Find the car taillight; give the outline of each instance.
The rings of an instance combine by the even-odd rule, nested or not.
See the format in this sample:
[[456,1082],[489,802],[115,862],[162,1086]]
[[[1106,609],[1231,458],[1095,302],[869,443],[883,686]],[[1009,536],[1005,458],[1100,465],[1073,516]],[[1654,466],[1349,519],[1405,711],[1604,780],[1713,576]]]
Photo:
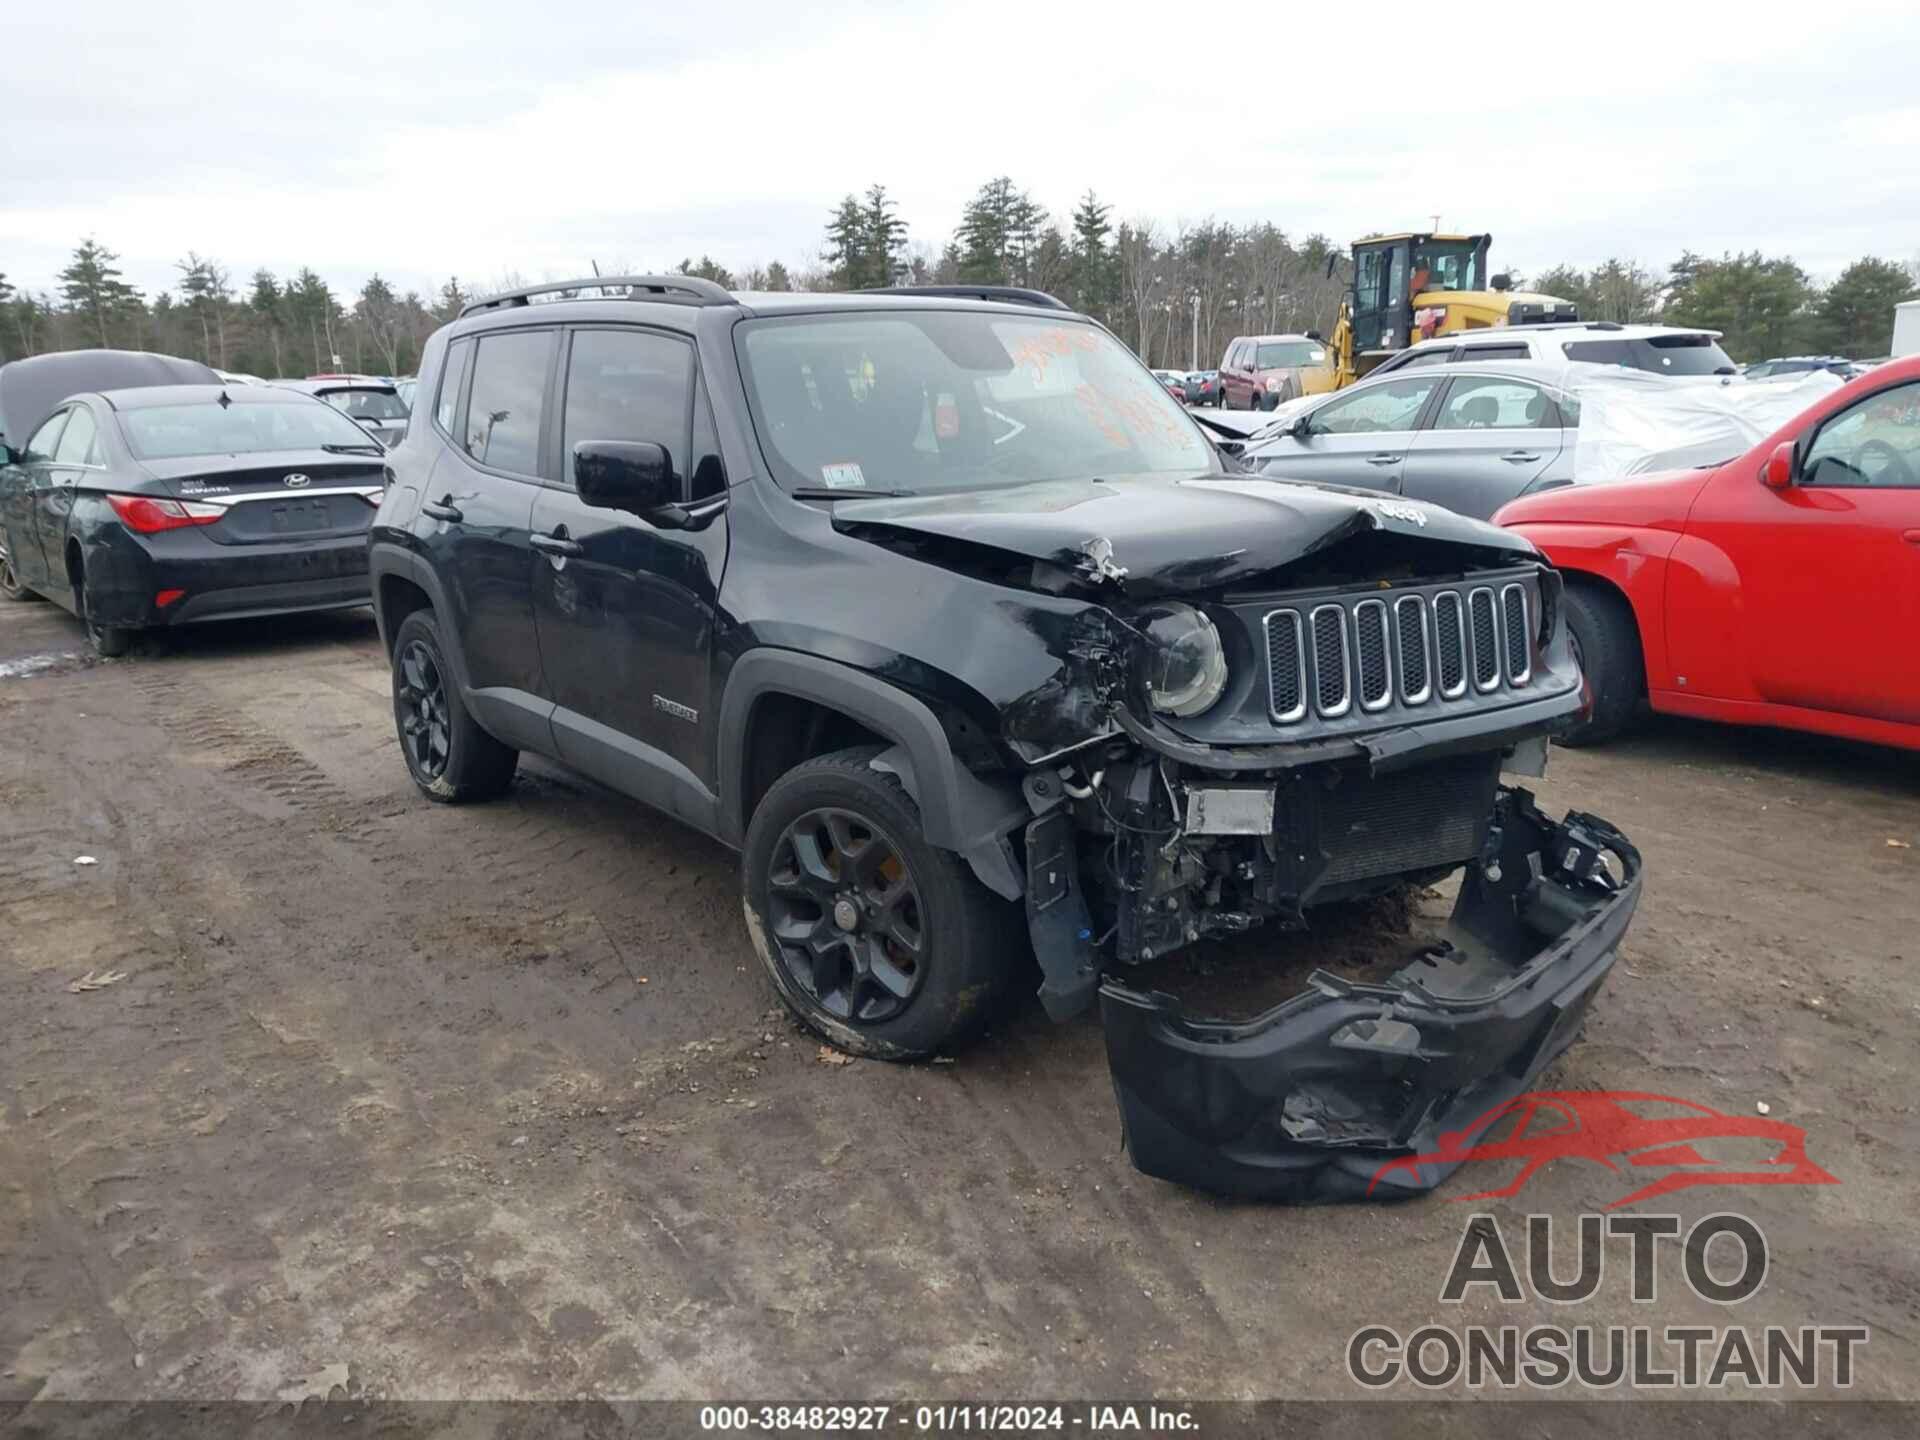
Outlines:
[[226,514],[224,507],[145,496],[123,495],[110,495],[106,498],[122,522],[137,533],[152,534],[174,529],[213,524]]

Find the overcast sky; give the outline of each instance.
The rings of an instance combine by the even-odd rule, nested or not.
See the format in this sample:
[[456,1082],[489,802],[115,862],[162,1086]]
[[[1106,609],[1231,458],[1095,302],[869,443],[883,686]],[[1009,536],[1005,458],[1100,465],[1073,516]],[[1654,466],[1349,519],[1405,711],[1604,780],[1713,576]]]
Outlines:
[[1263,4],[1252,6],[969,0],[818,8],[740,0],[727,4],[408,3],[181,7],[109,0],[69,7],[21,2],[0,21],[7,119],[0,132],[0,269],[20,288],[51,288],[75,241],[89,233],[120,254],[127,278],[150,292],[176,283],[172,263],[190,249],[218,258],[240,283],[255,269],[311,266],[349,293],[373,270],[425,294],[454,273],[481,287],[505,273],[557,279],[619,264],[657,268],[705,251],[729,266],[812,260],[831,204],[877,179],[895,195],[915,241],[942,243],[980,182],[1005,172],[1062,219],[1089,186],[1115,206],[1115,218],[1270,220],[1298,235],[1321,230],[1342,244],[1370,230],[1442,226],[1493,232],[1495,266],[1524,273],[1623,254],[1661,270],[1682,248],[1789,253],[1823,279],[1857,256],[1920,257],[1920,5],[1894,4]]

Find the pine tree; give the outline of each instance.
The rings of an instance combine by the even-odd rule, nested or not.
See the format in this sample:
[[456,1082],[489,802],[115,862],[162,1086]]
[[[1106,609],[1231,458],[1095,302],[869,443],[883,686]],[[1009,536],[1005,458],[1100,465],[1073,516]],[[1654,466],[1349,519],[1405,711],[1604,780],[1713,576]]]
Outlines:
[[863,269],[861,288],[892,285],[902,264],[901,257],[906,245],[907,225],[895,214],[893,202],[887,197],[884,186],[876,183],[869,188],[862,211]]
[[434,318],[444,323],[457,317],[460,311],[472,298],[470,292],[463,288],[456,275],[440,287],[436,302],[431,312]]
[[787,268],[782,262],[775,260],[768,264],[766,270],[765,289],[770,292],[785,292],[793,289],[791,278]]
[[827,244],[820,257],[827,263],[835,289],[858,289],[864,268],[866,217],[858,199],[849,192],[839,204],[827,226],[826,236]]
[[[228,272],[215,261],[190,251],[185,259],[176,263],[175,267],[181,274],[180,288],[182,299],[190,313],[198,320],[202,338],[202,358],[210,365],[217,363],[224,369],[227,363],[225,328],[225,309],[231,298]],[[217,362],[215,343],[218,339]]]
[[60,272],[61,292],[71,310],[85,317],[103,349],[110,346],[109,325],[140,304],[139,292],[125,282],[116,266],[119,257],[89,236],[76,247],[71,263]]
[[1090,189],[1073,212],[1072,281],[1077,304],[1084,311],[1102,317],[1108,312],[1116,293],[1112,256],[1108,246],[1110,206],[1101,203]]

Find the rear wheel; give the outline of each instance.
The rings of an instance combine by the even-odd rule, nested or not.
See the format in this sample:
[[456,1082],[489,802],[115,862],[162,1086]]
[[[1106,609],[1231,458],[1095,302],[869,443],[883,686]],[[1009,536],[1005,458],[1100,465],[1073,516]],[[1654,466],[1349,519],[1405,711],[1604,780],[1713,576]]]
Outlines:
[[415,610],[404,619],[395,636],[393,666],[393,704],[401,748],[413,781],[429,798],[441,803],[461,803],[496,798],[510,786],[519,754],[483,730],[466,709],[454,680],[434,615],[430,610]]
[[1615,592],[1591,584],[1569,585],[1564,594],[1570,637],[1583,674],[1589,703],[1585,716],[1559,742],[1574,747],[1598,744],[1618,734],[1630,721],[1644,691],[1645,677],[1637,627],[1629,604]]
[[103,658],[117,658],[123,656],[132,648],[137,632],[132,628],[102,624],[93,617],[95,608],[87,588],[83,571],[76,570],[74,589],[77,611],[85,626],[89,640],[97,655]]
[[0,596],[10,601],[23,601],[41,598],[22,582],[11,556],[4,548],[0,548]]
[[779,995],[796,1017],[844,1051],[891,1060],[914,1059],[973,1039],[1010,987],[1022,951],[1017,908],[988,892],[959,857],[926,842],[917,806],[896,777],[870,768],[878,747],[860,747],[807,761],[776,780],[753,814],[743,850],[743,900],[754,945]]

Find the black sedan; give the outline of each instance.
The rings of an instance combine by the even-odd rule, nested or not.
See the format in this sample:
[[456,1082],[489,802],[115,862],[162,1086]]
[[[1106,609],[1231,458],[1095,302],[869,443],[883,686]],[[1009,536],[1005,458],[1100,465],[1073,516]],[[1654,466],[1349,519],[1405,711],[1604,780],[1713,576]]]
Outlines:
[[358,377],[317,377],[304,380],[276,380],[273,384],[315,396],[351,418],[388,448],[398,444],[408,425],[409,407],[393,383]]
[[10,430],[5,468],[0,470],[0,519],[15,598],[37,592],[85,621],[92,644],[105,657],[125,653],[139,629],[368,604],[367,529],[385,484],[384,451],[361,428],[324,403],[273,388],[200,384],[151,386],[70,395],[39,423]]

